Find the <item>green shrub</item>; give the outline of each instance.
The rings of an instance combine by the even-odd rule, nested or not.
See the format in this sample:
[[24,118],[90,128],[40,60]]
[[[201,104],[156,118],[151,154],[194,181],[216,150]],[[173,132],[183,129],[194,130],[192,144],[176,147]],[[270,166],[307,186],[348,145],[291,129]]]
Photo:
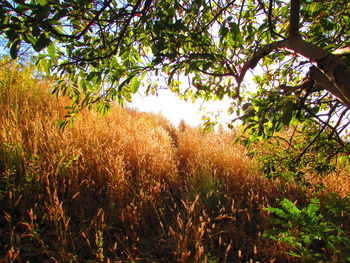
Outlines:
[[325,205],[321,206],[319,198],[313,198],[307,206],[301,209],[298,208],[295,203],[287,199],[283,199],[280,203],[280,208],[268,207],[266,210],[272,214],[273,218],[274,227],[265,233],[264,237],[286,244],[291,248],[287,253],[292,256],[300,258],[301,262],[319,262],[323,260],[327,260],[327,262],[346,262],[350,261],[350,240],[349,233],[344,223],[350,219],[350,198],[342,199],[335,195],[328,199]]

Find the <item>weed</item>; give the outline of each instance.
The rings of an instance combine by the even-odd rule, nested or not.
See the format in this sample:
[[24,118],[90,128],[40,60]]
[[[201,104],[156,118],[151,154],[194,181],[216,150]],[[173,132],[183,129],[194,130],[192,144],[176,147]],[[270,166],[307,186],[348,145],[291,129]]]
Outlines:
[[[73,127],[67,127],[64,132],[59,131],[56,123],[66,115],[64,108],[68,102],[65,98],[56,99],[50,96],[50,80],[33,76],[33,69],[11,63],[0,70],[0,236],[0,257],[7,262],[184,262],[293,262],[293,257],[283,254],[291,248],[275,239],[264,239],[262,233],[273,227],[280,229],[269,221],[271,214],[264,210],[267,206],[277,206],[276,199],[285,197],[291,200],[298,200],[300,206],[304,205],[310,194],[296,184],[280,179],[272,181],[259,174],[256,160],[249,158],[245,149],[239,144],[233,144],[235,132],[228,131],[210,132],[187,126],[183,122],[178,130],[161,116],[118,107],[113,105],[109,114],[102,117],[94,111],[83,110],[76,120]],[[348,220],[345,212],[350,205],[337,200],[331,207],[321,205],[319,209],[314,211],[314,221],[332,227],[334,231],[328,232],[321,229],[316,231],[325,235],[338,233],[338,237],[344,238],[347,231]],[[346,181],[347,172],[345,168],[340,181],[335,180],[335,175],[323,181],[324,185],[345,194],[348,189],[340,184]],[[342,240],[331,243],[340,251],[344,245]],[[305,233],[314,231],[302,224]],[[325,194],[321,202],[333,199]],[[335,227],[341,225],[342,232]],[[311,236],[311,240],[317,240],[316,236]],[[333,252],[339,258],[341,253]]]
[[[336,222],[340,213],[349,218],[350,214],[344,215],[344,211],[337,201],[326,204],[325,211],[322,211],[319,199],[313,198],[305,208],[300,209],[291,201],[287,199],[283,199],[280,203],[281,208],[276,208],[270,207],[266,209],[276,217],[272,221],[283,228],[276,227],[266,232],[265,237],[287,244],[292,249],[286,252],[295,257],[300,258],[301,262],[317,262],[325,260],[328,262],[346,262],[350,260],[350,239],[344,228]],[[332,213],[333,216],[324,217],[325,213]]]

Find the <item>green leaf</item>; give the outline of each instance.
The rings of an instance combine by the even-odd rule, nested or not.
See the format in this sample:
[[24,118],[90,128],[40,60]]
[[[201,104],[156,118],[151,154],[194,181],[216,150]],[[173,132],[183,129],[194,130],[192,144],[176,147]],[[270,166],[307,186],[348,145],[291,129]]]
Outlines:
[[311,215],[315,213],[316,212],[320,209],[320,202],[317,198],[313,198],[308,206],[307,205],[306,212]]
[[48,4],[48,0],[37,0],[38,3],[42,6],[44,6]]
[[39,52],[48,46],[51,42],[45,35],[45,34],[42,33],[37,41],[33,47],[35,50],[35,51]]
[[229,30],[225,25],[225,24],[220,28],[219,32],[219,36],[220,34],[221,39],[225,39],[229,31]]
[[55,47],[53,43],[49,43],[51,44],[49,46],[48,44],[47,51],[50,57],[54,60],[55,60],[56,56],[56,51]]
[[85,92],[86,92],[86,80],[83,78],[82,77],[79,81],[79,85],[81,89]]
[[111,105],[109,104],[111,103],[104,101],[100,101],[102,102],[98,102],[96,106],[99,113],[103,116],[107,114],[110,110]]
[[313,2],[311,3],[309,8],[312,13],[316,12],[322,8],[322,4],[321,3]]
[[16,41],[12,43],[10,50],[10,54],[12,59],[16,59],[18,55],[19,48],[20,46],[21,40],[16,40]]
[[134,95],[138,90],[140,85],[140,80],[136,77],[135,76],[132,80],[131,85],[131,91]]
[[272,207],[269,207],[265,209],[267,210],[267,211],[271,213],[276,215],[281,218],[287,218],[287,216],[285,212],[281,209]]
[[300,215],[300,211],[295,205],[293,202],[285,198],[286,199],[283,199],[280,203],[280,204],[286,211],[287,212],[291,214],[296,216]]
[[239,42],[237,43],[242,43],[243,41],[243,40],[240,30],[239,25],[234,22],[230,22],[232,23],[229,23],[231,31],[231,32],[233,35],[233,40]]
[[61,120],[57,121],[57,125],[60,131],[63,131],[65,129],[69,122],[69,120],[65,119],[63,120]]
[[285,107],[283,112],[282,119],[281,117],[282,123],[286,126],[288,126],[292,119],[293,115],[294,107],[294,103],[288,103]]
[[20,10],[26,10],[31,8],[32,6],[32,5],[24,3],[20,3],[17,5],[17,9]]

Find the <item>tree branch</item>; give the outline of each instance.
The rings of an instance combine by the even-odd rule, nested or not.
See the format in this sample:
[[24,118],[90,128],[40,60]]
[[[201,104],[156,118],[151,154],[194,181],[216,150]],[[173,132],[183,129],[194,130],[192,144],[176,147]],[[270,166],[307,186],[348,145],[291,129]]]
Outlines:
[[268,55],[274,50],[276,49],[285,47],[285,44],[286,40],[282,40],[284,41],[278,41],[267,45],[256,52],[251,59],[244,63],[239,75],[235,78],[239,87],[240,86],[245,76],[246,72],[250,69],[254,69],[257,65],[259,61],[259,60]]
[[[273,50],[286,48],[309,59],[313,63],[317,64],[318,69],[321,70],[324,75],[332,85],[325,85],[324,88],[327,86],[327,90],[331,92],[334,95],[341,99],[346,107],[350,108],[350,67],[337,56],[328,52],[328,51],[321,48],[314,44],[309,43],[299,38],[288,38],[288,39],[271,43],[262,48],[255,53],[252,58],[245,62],[239,74],[236,79],[238,87],[241,85],[246,73],[250,69],[254,69],[258,63],[260,59],[270,54]],[[328,82],[324,79],[320,83]]]
[[[300,162],[301,159],[310,147],[315,143],[317,139],[322,133],[325,129],[326,128],[326,124],[323,125],[323,126],[315,136],[312,141],[308,144],[298,156],[295,161],[296,163]],[[330,122],[329,121],[329,119],[328,119],[326,123]]]
[[[82,61],[87,62],[95,61],[98,60],[102,60],[110,57],[116,54],[124,37],[127,32],[127,30],[133,18],[138,14],[137,10],[141,4],[142,0],[138,0],[138,2],[133,6],[133,10],[131,12],[119,34],[116,38],[111,41],[114,42],[112,43],[117,42],[116,44],[112,44],[114,45],[112,50],[106,54],[102,54],[101,56],[95,57],[83,58],[85,57],[70,57],[73,61],[68,62],[60,64],[59,66],[62,67],[75,64]],[[148,3],[153,0],[147,0],[146,3]]]
[[341,93],[348,103],[350,103],[350,67],[337,56],[330,53],[314,44],[309,43],[301,39],[292,39],[286,42],[286,47],[305,57],[309,58],[313,62],[317,64],[317,66],[323,73],[334,85],[339,93]]
[[220,77],[235,76],[233,72],[222,73],[218,73],[210,72],[203,70],[199,68],[197,68],[197,70],[204,74],[216,77]]
[[290,18],[289,31],[289,38],[300,38],[299,29],[299,18],[300,4],[300,0],[291,0]]
[[332,54],[337,55],[350,55],[350,44],[349,42],[346,46],[339,48],[332,52]]
[[292,86],[287,85],[283,84],[278,87],[283,90],[283,93],[288,94],[290,94],[299,90],[299,91],[304,90],[309,90],[313,88],[314,82],[308,79],[305,79],[300,85]]
[[76,39],[80,39],[89,29],[98,19],[100,16],[110,4],[111,4],[112,0],[108,0],[98,12],[94,17],[85,27],[77,36],[75,36]]
[[231,5],[236,1],[234,0],[230,2],[214,15],[214,17],[203,27],[199,33],[203,33],[212,23],[216,21],[219,16]]
[[273,0],[270,0],[269,3],[269,7],[267,12],[263,2],[260,0],[258,0],[258,2],[261,8],[267,17],[268,19],[268,25],[271,35],[274,36],[281,37],[279,38],[285,39],[285,37],[277,32],[276,33],[275,28],[272,22],[272,18],[273,4]]
[[[325,128],[326,127],[327,129],[327,127],[334,132],[335,136],[335,140],[344,146],[345,146],[344,141],[341,139],[340,134],[336,129],[336,128],[332,126],[329,122],[330,119],[326,120],[322,120],[324,119],[318,116],[307,108],[304,109],[309,113],[307,114],[309,114],[317,120],[316,123],[319,125],[323,124]],[[329,114],[324,115],[329,117]],[[334,111],[334,109],[331,109],[331,111]]]
[[274,35],[283,39],[285,39],[285,37],[280,34],[279,33],[275,31],[275,28],[272,22],[272,18],[273,4],[273,0],[270,0],[269,3],[268,16],[268,23],[269,29],[271,33],[272,37]]
[[350,104],[348,100],[342,95],[334,85],[318,68],[314,66],[313,65],[310,69],[309,74],[309,79],[315,81],[315,84],[325,90],[326,90],[334,95],[341,100],[343,104],[344,104],[349,108],[350,108]]
[[[328,136],[331,137],[335,134],[335,131],[339,127],[343,120],[343,119],[347,113],[349,109],[347,108],[345,108],[341,113],[336,124],[334,125],[335,130],[334,131],[333,129],[330,135]],[[337,133],[340,134],[340,133],[341,132]]]

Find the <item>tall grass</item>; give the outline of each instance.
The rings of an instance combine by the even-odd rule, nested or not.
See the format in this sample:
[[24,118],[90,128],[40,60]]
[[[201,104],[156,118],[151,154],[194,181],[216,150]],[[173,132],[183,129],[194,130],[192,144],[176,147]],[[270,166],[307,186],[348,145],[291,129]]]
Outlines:
[[303,191],[291,183],[267,180],[258,174],[255,162],[247,157],[245,150],[239,144],[232,145],[235,133],[223,131],[215,133],[182,125],[178,130],[161,116],[122,108],[115,106],[107,116],[102,117],[93,111],[82,111],[73,127],[62,132],[58,131],[56,122],[64,117],[67,100],[50,97],[50,81],[38,77],[34,79],[31,67],[21,67],[16,64],[11,64],[0,70],[0,225],[0,257],[5,262],[209,262],[292,262],[283,252],[286,248],[281,244],[263,239],[262,234],[271,225],[265,209],[269,205],[275,205],[278,198],[287,197],[302,203],[308,198]]

